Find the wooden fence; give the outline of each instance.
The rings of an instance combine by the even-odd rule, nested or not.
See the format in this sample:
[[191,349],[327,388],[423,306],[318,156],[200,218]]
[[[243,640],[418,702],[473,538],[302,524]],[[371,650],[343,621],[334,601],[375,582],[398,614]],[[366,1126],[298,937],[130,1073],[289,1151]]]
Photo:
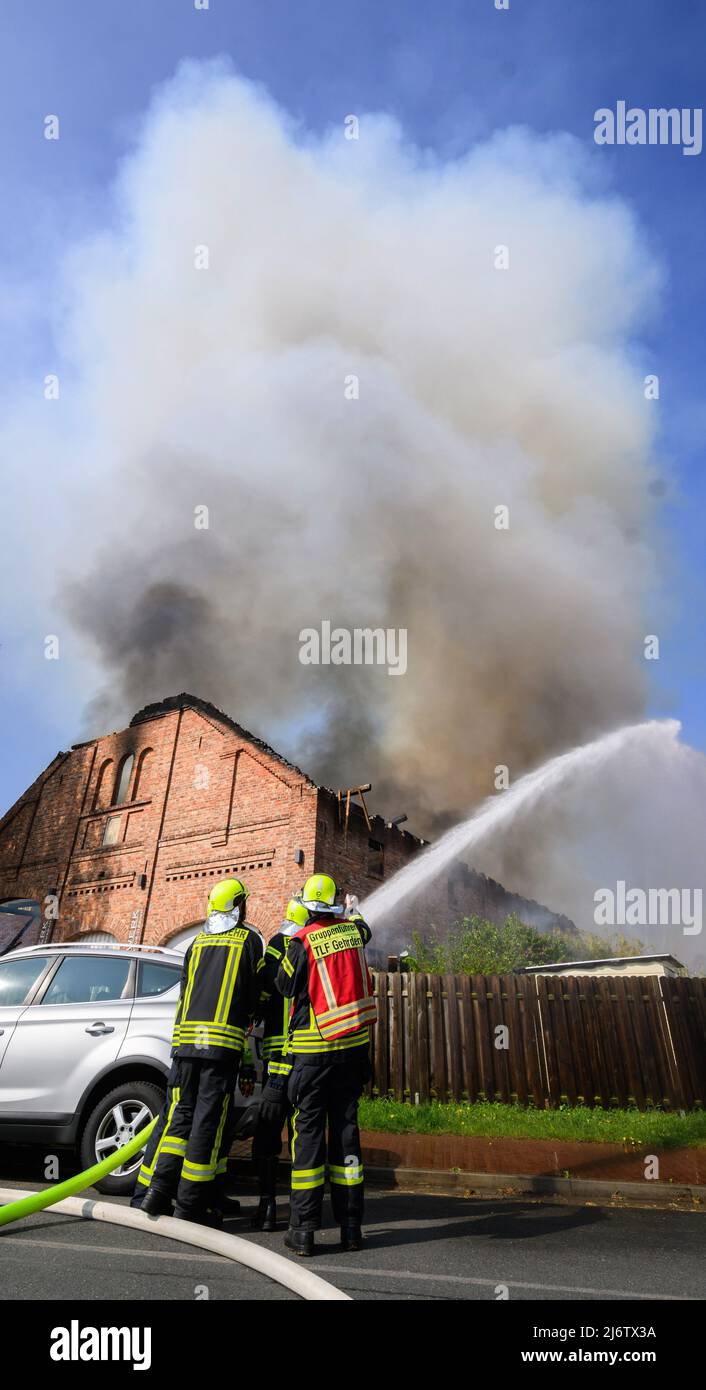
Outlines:
[[373,1031],[373,1094],[411,1101],[495,1100],[553,1107],[561,1104],[667,1106],[676,1109],[698,1109],[706,1095],[706,979],[645,976],[465,975],[379,972],[374,976],[379,1020]]

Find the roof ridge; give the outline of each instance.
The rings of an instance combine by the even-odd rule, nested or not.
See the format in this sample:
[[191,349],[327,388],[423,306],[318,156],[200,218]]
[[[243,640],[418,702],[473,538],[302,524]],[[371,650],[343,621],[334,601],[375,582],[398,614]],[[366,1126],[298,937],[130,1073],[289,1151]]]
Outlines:
[[181,693],[147,705],[133,715],[128,727],[133,727],[159,717],[163,714],[182,709],[188,708],[221,722],[264,752],[305,779],[310,786],[318,786],[308,774],[262,739],[245,728],[216,706],[210,702],[187,692]]

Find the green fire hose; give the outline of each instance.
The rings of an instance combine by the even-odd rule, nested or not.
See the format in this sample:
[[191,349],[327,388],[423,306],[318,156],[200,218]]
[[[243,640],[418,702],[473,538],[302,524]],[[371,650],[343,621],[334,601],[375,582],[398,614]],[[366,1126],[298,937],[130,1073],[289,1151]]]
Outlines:
[[0,1207],[0,1226],[7,1224],[36,1212],[77,1194],[92,1186],[143,1149],[157,1121],[157,1116],[147,1126],[109,1157],[67,1180],[46,1189]]

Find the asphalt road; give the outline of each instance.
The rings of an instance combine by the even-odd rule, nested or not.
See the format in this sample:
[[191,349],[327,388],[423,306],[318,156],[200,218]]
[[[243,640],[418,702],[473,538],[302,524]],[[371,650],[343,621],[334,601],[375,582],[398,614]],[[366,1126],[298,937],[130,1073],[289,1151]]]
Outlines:
[[[511,1300],[703,1300],[706,1294],[703,1254],[704,1216],[694,1212],[571,1205],[513,1199],[448,1198],[435,1195],[370,1192],[367,1205],[365,1250],[345,1256],[340,1250],[335,1227],[317,1235],[318,1252],[306,1266],[357,1299],[485,1301],[501,1298],[504,1285]],[[150,1234],[43,1212],[0,1232],[0,1295],[2,1299],[98,1300],[295,1299],[296,1295],[239,1265]],[[255,1202],[250,1190],[243,1200],[243,1216],[227,1221],[225,1229],[286,1254],[282,1231],[272,1235],[251,1234],[246,1217]],[[0,1185],[33,1186],[4,1165]]]

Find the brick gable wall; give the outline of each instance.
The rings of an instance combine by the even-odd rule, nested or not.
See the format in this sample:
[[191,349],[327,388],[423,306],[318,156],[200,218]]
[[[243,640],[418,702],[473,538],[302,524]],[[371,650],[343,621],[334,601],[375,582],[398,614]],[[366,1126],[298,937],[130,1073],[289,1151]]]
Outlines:
[[[359,811],[352,816],[347,838],[339,827],[336,800],[260,743],[197,708],[173,708],[59,755],[0,822],[0,898],[43,898],[52,891],[60,892],[59,917],[53,938],[68,939],[89,931],[110,931],[118,940],[162,944],[185,926],[203,919],[210,886],[231,873],[243,878],[251,891],[247,917],[268,936],[279,926],[287,901],[315,869],[332,873],[343,889],[363,895],[380,881],[369,873],[369,833]],[[418,842],[398,831],[388,832],[378,817],[372,834],[386,843],[386,875],[410,855]],[[135,756],[126,803],[111,805],[120,765],[128,754]],[[106,822],[112,816],[118,825],[116,843],[103,845]]]

